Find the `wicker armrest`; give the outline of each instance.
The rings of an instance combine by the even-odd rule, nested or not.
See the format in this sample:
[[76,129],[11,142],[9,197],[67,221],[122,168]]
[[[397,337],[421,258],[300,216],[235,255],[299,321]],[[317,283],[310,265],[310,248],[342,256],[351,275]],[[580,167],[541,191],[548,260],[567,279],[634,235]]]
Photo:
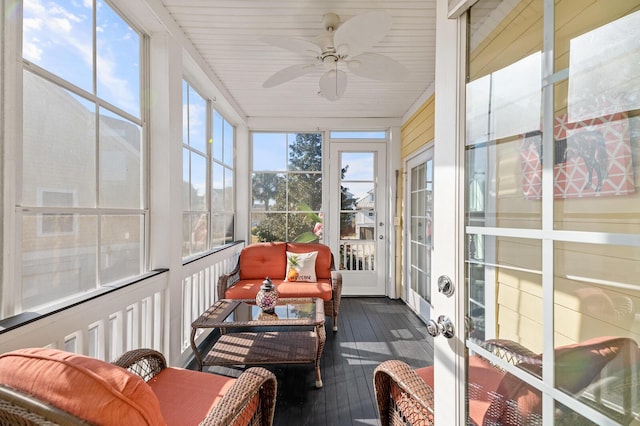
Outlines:
[[[380,364],[374,371],[374,387],[382,426],[413,424],[418,419],[427,421],[426,425],[433,425],[433,389],[407,364],[398,360],[389,360]],[[400,397],[392,401],[392,386],[396,386],[400,392]]]
[[483,345],[486,349],[490,351],[495,355],[514,365],[516,365],[522,362],[529,364],[541,364],[541,359],[538,355],[517,342],[504,339],[491,339],[486,341]]
[[167,367],[166,359],[161,353],[152,349],[136,349],[125,353],[113,362],[113,364],[124,368],[136,374],[142,378],[146,383]]
[[90,425],[84,420],[32,396],[7,386],[0,384],[0,425],[22,425],[73,426]]
[[[236,420],[242,416],[247,406],[257,393],[259,393],[259,406],[257,410],[257,418],[262,419],[258,424],[264,426],[268,426],[272,425],[275,409],[277,389],[277,382],[274,374],[262,367],[252,367],[243,372],[201,423],[201,425],[225,425],[236,424]],[[251,421],[246,423],[253,424]],[[246,424],[243,420],[242,424]]]
[[238,281],[240,277],[239,273],[240,271],[240,261],[238,257],[238,262],[235,268],[231,272],[221,275],[218,280],[217,286],[218,298],[222,300],[225,296],[226,290]]

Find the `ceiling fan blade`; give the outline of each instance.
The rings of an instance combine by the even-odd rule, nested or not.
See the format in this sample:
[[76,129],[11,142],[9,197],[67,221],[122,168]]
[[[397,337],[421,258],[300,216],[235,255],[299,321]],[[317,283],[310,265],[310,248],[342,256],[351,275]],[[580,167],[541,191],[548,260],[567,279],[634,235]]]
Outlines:
[[330,70],[322,75],[319,82],[321,94],[328,100],[333,101],[340,99],[346,90],[347,80],[347,76],[345,72],[340,70]]
[[384,11],[375,11],[362,14],[349,19],[340,26],[336,31],[334,35],[334,46],[339,54],[343,55],[347,54],[352,55],[356,55],[370,49],[376,43],[382,39],[391,27],[392,21],[391,16]]
[[309,73],[316,69],[317,64],[310,63],[312,64],[300,64],[287,67],[277,72],[267,79],[263,84],[263,88],[271,88],[289,81]]
[[365,53],[355,57],[351,60],[347,62],[348,69],[356,75],[370,79],[386,81],[400,81],[406,79],[408,75],[408,71],[406,67],[393,59],[387,56],[371,53]]
[[260,39],[265,43],[303,55],[315,57],[321,54],[321,48],[314,43],[306,40],[286,37],[278,36],[265,36]]

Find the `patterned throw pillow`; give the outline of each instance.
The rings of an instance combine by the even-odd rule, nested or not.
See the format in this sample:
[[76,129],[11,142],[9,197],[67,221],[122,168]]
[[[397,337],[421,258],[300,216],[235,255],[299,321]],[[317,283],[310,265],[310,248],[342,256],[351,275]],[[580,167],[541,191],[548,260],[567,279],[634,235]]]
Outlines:
[[294,253],[286,251],[287,261],[287,268],[285,277],[285,281],[290,282],[316,282],[315,264],[318,252],[316,251],[305,253]]

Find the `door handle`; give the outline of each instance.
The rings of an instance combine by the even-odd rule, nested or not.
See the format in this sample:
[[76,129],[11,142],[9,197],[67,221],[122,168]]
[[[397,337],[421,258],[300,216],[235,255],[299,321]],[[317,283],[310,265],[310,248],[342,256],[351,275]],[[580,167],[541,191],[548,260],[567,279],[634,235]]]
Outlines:
[[455,329],[453,324],[449,318],[444,315],[440,315],[437,321],[432,319],[427,322],[427,331],[432,337],[436,337],[441,334],[445,337],[449,339],[455,336]]

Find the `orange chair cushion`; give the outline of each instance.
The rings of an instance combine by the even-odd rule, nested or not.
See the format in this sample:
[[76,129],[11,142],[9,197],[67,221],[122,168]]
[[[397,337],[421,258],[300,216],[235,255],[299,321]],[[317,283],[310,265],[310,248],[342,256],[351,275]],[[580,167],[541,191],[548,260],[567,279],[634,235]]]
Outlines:
[[26,393],[96,425],[130,424],[143,425],[162,425],[166,424],[161,414],[159,401],[148,385],[138,376],[122,368],[94,358],[53,349],[43,348],[30,348],[10,352],[0,355],[0,382]]
[[[209,412],[221,399],[237,379],[209,373],[169,367],[163,370],[152,379],[148,383],[160,402],[161,411],[164,418],[169,426],[173,425],[180,426],[197,425],[206,417]],[[258,393],[248,408],[249,413],[243,413],[245,418],[251,418],[258,406]]]
[[[282,279],[278,280],[271,280],[278,291],[280,298],[320,298],[327,302],[332,299],[332,287],[330,281],[326,279],[318,279],[318,282],[313,283],[309,282],[284,282]],[[263,279],[245,279],[239,281],[225,291],[225,298],[230,299],[254,299],[262,284]]]
[[257,279],[264,280],[267,276],[271,279],[284,279],[286,270],[286,254],[287,244],[284,242],[273,242],[269,243],[257,243],[249,245],[241,251],[239,262],[240,270],[239,272],[241,280],[252,279]]
[[331,253],[330,248],[326,245],[318,243],[293,243],[289,242],[287,245],[287,251],[294,253],[306,253],[316,251],[318,252],[315,268],[317,279],[331,279]]

